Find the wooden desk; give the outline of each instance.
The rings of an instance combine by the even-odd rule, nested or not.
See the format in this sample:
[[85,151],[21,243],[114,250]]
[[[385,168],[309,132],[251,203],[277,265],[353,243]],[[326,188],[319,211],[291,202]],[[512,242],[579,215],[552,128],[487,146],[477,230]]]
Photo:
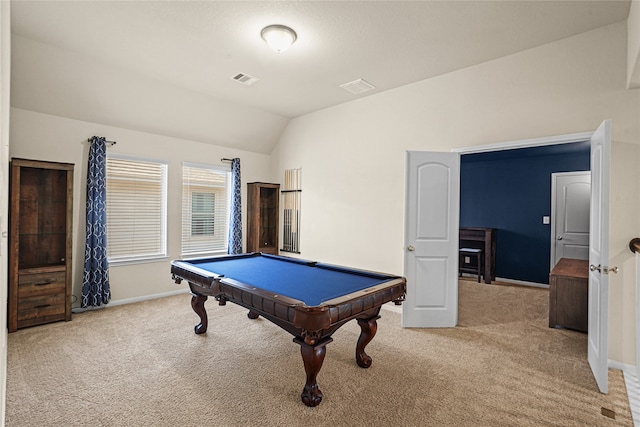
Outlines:
[[490,284],[492,280],[495,280],[495,263],[496,241],[496,228],[465,227],[459,227],[459,248],[465,247],[483,249],[484,253],[484,274],[485,283]]
[[589,269],[587,260],[581,260],[561,258],[550,274],[549,313],[549,327],[563,327],[583,332],[588,332],[588,279]]

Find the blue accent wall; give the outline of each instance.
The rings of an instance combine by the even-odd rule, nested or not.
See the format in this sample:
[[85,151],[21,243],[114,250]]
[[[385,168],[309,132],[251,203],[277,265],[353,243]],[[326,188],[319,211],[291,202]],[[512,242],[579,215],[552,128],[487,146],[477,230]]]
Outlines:
[[550,268],[551,225],[543,225],[543,216],[551,216],[551,174],[555,172],[590,171],[589,141],[577,143],[462,155],[461,160],[460,215],[460,226],[496,228],[496,277],[548,284]]

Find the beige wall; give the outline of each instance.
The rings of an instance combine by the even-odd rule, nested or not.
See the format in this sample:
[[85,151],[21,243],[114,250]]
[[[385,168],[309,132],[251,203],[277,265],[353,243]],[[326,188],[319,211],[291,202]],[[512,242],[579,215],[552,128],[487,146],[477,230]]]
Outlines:
[[611,257],[623,270],[621,274],[611,277],[610,304],[610,360],[635,366],[635,290],[632,255],[626,246],[631,238],[640,234],[640,198],[638,165],[640,160],[640,89],[626,90],[626,23],[622,22],[530,50],[307,115],[292,120],[273,153],[272,171],[274,178],[281,179],[284,168],[302,167],[302,213],[301,248],[303,257],[393,273],[403,273],[405,151],[410,150],[448,151],[455,148],[558,135],[594,131],[604,119],[612,119]]
[[627,80],[628,87],[640,88],[640,0],[633,0],[631,3],[627,24]]
[[[222,164],[219,159],[237,157],[241,158],[243,198],[246,197],[246,182],[268,180],[270,156],[185,140],[75,120],[12,108],[11,113],[10,156],[73,163],[75,167],[74,183],[73,252],[73,295],[79,299],[81,294],[84,252],[85,224],[86,182],[88,147],[87,139],[93,135],[104,136],[109,140],[117,141],[116,145],[108,148],[108,152],[168,161],[168,259],[158,262],[110,267],[110,280],[113,302],[130,299],[135,299],[187,289],[186,284],[175,285],[170,276],[170,260],[180,258],[181,192],[181,165],[183,161],[216,165]],[[246,230],[246,224],[243,218],[243,225]],[[74,307],[80,306],[75,302]]]

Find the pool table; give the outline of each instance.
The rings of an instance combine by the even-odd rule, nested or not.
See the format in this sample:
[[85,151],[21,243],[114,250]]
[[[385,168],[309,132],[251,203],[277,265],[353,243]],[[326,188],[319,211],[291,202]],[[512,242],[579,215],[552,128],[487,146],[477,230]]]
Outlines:
[[301,346],[301,353],[306,374],[306,383],[300,396],[304,404],[313,407],[321,403],[323,395],[318,386],[316,379],[324,360],[327,344],[332,341],[331,335],[346,322],[356,319],[362,331],[356,344],[356,362],[360,367],[369,368],[372,360],[365,352],[365,346],[375,337],[381,305],[391,301],[401,305],[406,293],[406,281],[403,277],[260,253],[250,253],[237,255],[171,261],[172,277],[176,283],[186,280],[189,284],[192,295],[191,306],[201,321],[195,328],[196,335],[207,332],[208,320],[204,305],[210,295],[223,305],[230,301],[248,309],[248,318],[255,319],[260,316],[274,323],[293,335],[293,341]]

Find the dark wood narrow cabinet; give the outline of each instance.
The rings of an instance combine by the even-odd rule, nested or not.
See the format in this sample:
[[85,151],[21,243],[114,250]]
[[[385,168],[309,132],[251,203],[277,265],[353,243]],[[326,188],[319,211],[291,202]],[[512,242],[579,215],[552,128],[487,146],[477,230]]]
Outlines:
[[588,283],[589,269],[589,264],[588,260],[561,258],[551,271],[550,276],[549,301],[549,328],[562,327],[588,333],[588,297],[589,287]]
[[279,221],[279,184],[255,182],[247,184],[247,196],[248,200],[247,207],[247,252],[260,252],[278,255]]
[[10,217],[8,317],[8,331],[13,332],[21,328],[58,321],[71,321],[71,284],[73,181],[73,164],[49,162],[14,158],[11,162],[10,185]]

